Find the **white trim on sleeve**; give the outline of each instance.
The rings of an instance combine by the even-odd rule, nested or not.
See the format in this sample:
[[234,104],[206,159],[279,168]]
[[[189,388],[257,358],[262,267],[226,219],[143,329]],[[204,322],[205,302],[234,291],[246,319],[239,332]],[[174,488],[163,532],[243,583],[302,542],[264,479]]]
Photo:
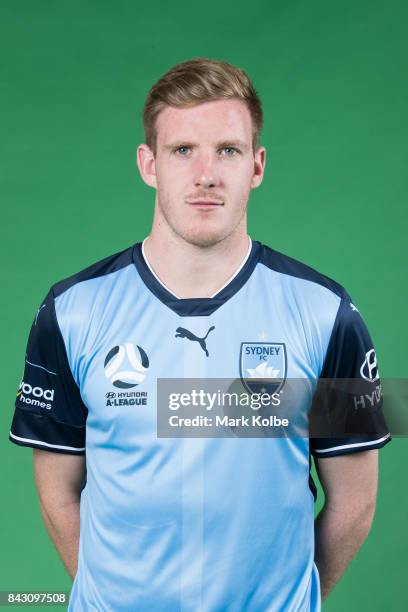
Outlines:
[[52,444],[37,440],[32,439],[28,439],[14,435],[10,430],[10,436],[14,439],[22,442],[33,443],[44,446],[48,447],[53,448],[64,450],[81,451],[86,451],[85,447],[83,448],[79,448]]
[[376,444],[384,441],[390,437],[390,432],[388,434],[378,439],[365,442],[361,442],[350,444],[341,445],[324,449],[313,449],[313,453],[321,453],[319,454],[331,452],[337,450],[351,448],[361,447],[368,446],[372,446]]

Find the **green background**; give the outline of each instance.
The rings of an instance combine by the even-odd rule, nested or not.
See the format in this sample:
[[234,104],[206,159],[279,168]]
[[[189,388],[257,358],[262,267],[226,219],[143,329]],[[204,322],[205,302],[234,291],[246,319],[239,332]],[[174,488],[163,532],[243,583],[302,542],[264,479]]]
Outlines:
[[[249,208],[249,235],[308,264],[344,285],[363,314],[375,343],[382,377],[406,377],[406,310],[407,146],[407,3],[402,1],[232,1],[182,2],[32,1],[2,0],[0,21],[1,85],[1,172],[2,350],[1,470],[3,481],[0,590],[69,590],[70,583],[42,524],[32,478],[31,451],[7,442],[15,392],[22,372],[27,336],[35,312],[50,285],[99,259],[144,238],[149,232],[155,192],[142,183],[134,163],[137,144],[144,141],[140,113],[149,87],[173,64],[199,55],[224,60],[245,68],[263,100],[265,120],[262,142],[267,148],[267,167],[263,185],[252,193]],[[407,534],[406,439],[396,439],[380,452],[380,489],[375,520],[370,535],[323,608],[329,612],[403,610],[407,603]]]

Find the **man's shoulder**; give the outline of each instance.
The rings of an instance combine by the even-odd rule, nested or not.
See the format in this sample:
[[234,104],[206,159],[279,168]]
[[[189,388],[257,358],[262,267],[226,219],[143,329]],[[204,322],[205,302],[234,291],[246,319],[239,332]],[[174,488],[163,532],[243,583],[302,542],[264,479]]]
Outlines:
[[136,245],[132,245],[121,251],[115,253],[95,262],[70,276],[60,280],[52,285],[51,291],[55,299],[73,287],[79,284],[96,279],[100,279],[119,271],[133,264],[133,252]]
[[340,298],[348,297],[346,289],[340,283],[303,262],[272,248],[265,244],[261,244],[261,250],[259,262],[271,270],[296,279],[307,281],[317,284],[329,290]]

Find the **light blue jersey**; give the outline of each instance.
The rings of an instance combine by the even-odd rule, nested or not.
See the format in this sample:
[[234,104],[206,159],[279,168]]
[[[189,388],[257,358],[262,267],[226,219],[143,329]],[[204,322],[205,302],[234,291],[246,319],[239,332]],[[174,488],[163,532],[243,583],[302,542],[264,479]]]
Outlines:
[[[352,438],[271,438],[252,437],[162,438],[157,435],[157,378],[242,378],[242,368],[279,376],[281,380],[364,377],[372,385],[379,383],[373,346],[363,320],[343,286],[295,260],[254,241],[244,262],[232,280],[212,298],[179,299],[160,283],[148,265],[140,243],[106,259],[53,286],[35,316],[28,343],[24,379],[20,384],[10,438],[15,443],[56,452],[86,454],[87,480],[81,495],[79,564],[69,603],[69,611],[218,612],[318,612],[321,607],[319,576],[314,560],[314,485],[310,476],[311,455],[325,457],[381,447],[391,439],[379,407],[374,416],[355,404],[354,408],[369,429]],[[322,421],[331,416],[322,412]]]

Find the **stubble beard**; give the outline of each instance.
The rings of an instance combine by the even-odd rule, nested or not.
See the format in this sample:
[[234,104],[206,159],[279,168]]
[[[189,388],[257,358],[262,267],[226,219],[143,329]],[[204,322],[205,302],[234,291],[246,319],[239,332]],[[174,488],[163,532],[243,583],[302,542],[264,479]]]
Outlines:
[[[239,215],[235,218],[233,223],[227,227],[218,228],[214,227],[203,228],[196,223],[193,228],[181,223],[174,223],[174,219],[175,215],[172,214],[172,207],[166,205],[167,201],[165,196],[161,192],[158,196],[157,202],[161,214],[168,226],[175,235],[191,245],[201,248],[209,248],[221,242],[230,236],[241,222],[246,213],[247,208],[248,196],[242,199],[242,207]],[[164,200],[165,205],[161,204]]]

